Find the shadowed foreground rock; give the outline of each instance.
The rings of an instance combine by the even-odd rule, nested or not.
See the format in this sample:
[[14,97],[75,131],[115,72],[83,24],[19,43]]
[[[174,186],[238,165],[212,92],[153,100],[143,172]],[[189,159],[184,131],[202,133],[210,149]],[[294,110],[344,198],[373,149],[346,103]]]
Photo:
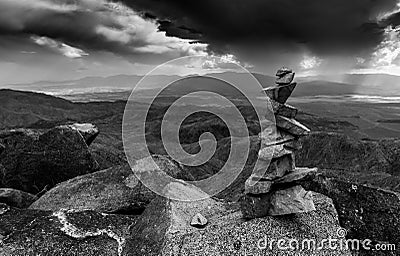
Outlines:
[[30,206],[37,198],[36,196],[22,191],[8,188],[0,188],[0,203],[4,203],[10,206],[20,208],[26,208]]
[[107,215],[89,211],[76,213],[69,211],[62,211],[52,212],[33,210],[20,210],[8,207],[8,206],[0,203],[0,255],[5,256],[51,255],[90,256],[98,256],[123,255],[124,246],[128,237],[130,225],[134,225],[137,216],[115,215]]
[[327,178],[320,174],[313,180],[301,183],[305,188],[326,195],[332,199],[338,212],[341,225],[348,230],[348,238],[365,239],[369,239],[375,242],[396,244],[397,248],[400,248],[400,194],[394,192],[343,181],[333,178]]
[[91,155],[87,145],[82,135],[75,129],[65,126],[61,126],[48,130],[41,130],[21,129],[5,131],[0,132],[0,142],[6,147],[0,157],[0,165],[3,166],[4,172],[0,179],[0,187],[7,187],[16,189],[35,194],[40,192],[47,186],[49,189],[58,183],[77,176],[93,172],[98,170],[98,164]]
[[[273,245],[271,250],[262,247],[265,242],[284,238],[291,239],[315,239],[318,243],[330,236],[335,238],[339,227],[336,213],[330,199],[316,193],[315,198],[316,211],[288,216],[260,218],[249,221],[244,220],[237,204],[209,199],[192,202],[174,201],[159,197],[152,201],[141,216],[105,214],[89,211],[76,212],[71,210],[49,211],[31,210],[33,209],[19,210],[0,203],[0,255],[25,255],[83,255],[87,256],[96,255],[231,255],[298,255],[299,251],[282,251]],[[169,183],[165,190],[168,195],[185,199],[188,195],[201,198],[205,193],[183,182]],[[301,251],[301,255],[351,255],[347,252],[327,250],[317,251]],[[208,220],[208,224],[201,229],[190,226],[191,221],[199,213]]]
[[129,166],[125,166],[113,167],[105,170],[77,177],[59,184],[54,188],[49,191],[29,207],[32,209],[56,211],[61,209],[88,210],[92,210],[101,212],[138,213],[142,212],[147,204],[154,198],[154,194],[141,184],[137,179]]
[[[287,216],[261,218],[245,221],[237,204],[209,199],[193,202],[184,202],[174,201],[163,198],[157,198],[150,204],[131,231],[132,239],[128,241],[126,246],[131,251],[126,251],[127,255],[299,255],[300,251],[281,251],[276,247],[264,250],[258,248],[259,239],[262,239],[261,246],[265,238],[275,240],[284,238],[291,239],[315,239],[319,242],[329,236],[333,238],[337,236],[336,232],[339,227],[337,215],[330,199],[317,193],[314,198],[317,211]],[[350,252],[342,251],[325,250],[320,251],[302,251],[301,255],[350,255]],[[190,225],[192,218],[199,213],[208,219],[208,224],[201,230]],[[181,188],[176,190],[185,193],[203,193],[190,186],[179,183],[169,185]]]

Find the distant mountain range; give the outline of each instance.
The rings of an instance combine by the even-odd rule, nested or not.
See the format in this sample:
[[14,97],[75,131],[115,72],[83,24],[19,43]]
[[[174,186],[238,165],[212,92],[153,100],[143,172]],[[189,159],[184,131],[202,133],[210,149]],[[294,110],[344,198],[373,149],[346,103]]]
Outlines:
[[[383,74],[346,74],[341,76],[320,76],[300,77],[295,80],[300,84],[295,91],[293,96],[310,96],[325,95],[336,96],[353,94],[362,95],[391,96],[400,96],[400,76],[396,76]],[[26,84],[16,84],[6,85],[2,87],[18,90],[26,90],[40,92],[44,92],[49,94],[62,96],[66,95],[92,93],[108,93],[130,91],[144,77],[137,75],[118,75],[107,77],[88,77],[76,80],[62,81],[44,81]],[[146,88],[153,89],[185,77],[178,76],[160,75],[155,75],[146,80]],[[240,73],[230,72],[223,73],[213,73],[215,77],[225,80],[232,80],[239,84],[247,83],[244,75]],[[271,76],[260,74],[253,74],[264,88],[274,85],[275,78]]]
[[[385,74],[345,74],[341,76],[314,76],[297,79],[302,85],[302,87],[314,87],[320,85],[324,87],[324,92],[327,87],[334,87],[337,91],[337,95],[344,94],[348,94],[349,91],[354,90],[354,94],[370,95],[385,96],[400,96],[400,76],[389,75]],[[351,89],[346,88],[348,85]]]

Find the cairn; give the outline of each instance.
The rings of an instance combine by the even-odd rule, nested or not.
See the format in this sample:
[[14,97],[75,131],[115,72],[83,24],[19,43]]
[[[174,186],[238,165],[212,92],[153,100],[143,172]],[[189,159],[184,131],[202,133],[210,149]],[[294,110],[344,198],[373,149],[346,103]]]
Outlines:
[[[297,84],[293,82],[295,74],[291,69],[283,67],[277,71],[276,86],[264,89],[265,92],[270,99],[273,108],[276,121],[276,130],[268,128],[261,132],[261,147],[258,155],[260,166],[245,183],[245,194],[241,200],[241,208],[244,218],[250,219],[268,216],[276,216],[307,212],[315,210],[312,193],[307,191],[300,185],[300,181],[308,179],[314,176],[318,169],[300,168],[296,168],[295,161],[294,152],[302,147],[299,142],[300,137],[308,135],[310,131],[309,129],[294,119],[297,114],[297,109],[285,103],[294,90]],[[271,152],[273,152],[272,160],[270,160],[271,156]]]

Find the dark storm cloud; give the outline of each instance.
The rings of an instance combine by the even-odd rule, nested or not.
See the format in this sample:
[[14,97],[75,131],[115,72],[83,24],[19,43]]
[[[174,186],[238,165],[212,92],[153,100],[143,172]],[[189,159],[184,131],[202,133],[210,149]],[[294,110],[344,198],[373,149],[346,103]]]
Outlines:
[[25,2],[26,5],[18,4],[14,4],[10,1],[0,2],[0,33],[3,35],[19,35],[22,37],[29,37],[30,35],[45,36],[52,38],[62,39],[67,42],[76,45],[82,45],[86,43],[93,44],[93,48],[100,47],[96,42],[96,38],[90,32],[93,30],[96,23],[93,14],[75,9],[73,5],[68,8],[57,8],[57,5],[52,5],[49,1],[48,5],[44,6],[33,3]]
[[[204,0],[200,1],[178,0],[161,1],[157,0],[124,0],[126,4],[137,10],[141,10],[148,13],[148,17],[154,17],[165,22],[159,27],[170,35],[186,38],[195,39],[209,43],[214,51],[227,51],[234,49],[240,51],[253,46],[258,50],[262,48],[295,48],[300,45],[313,52],[320,55],[329,54],[359,54],[363,52],[369,52],[381,42],[386,24],[376,19],[381,14],[395,9],[398,0],[249,0]],[[399,20],[398,14],[394,14],[392,22],[397,24]]]
[[388,17],[382,21],[382,23],[388,26],[390,25],[394,27],[400,25],[400,12],[396,12],[392,14]]
[[[324,56],[346,55],[366,57],[379,45],[384,36],[384,30],[388,25],[397,26],[400,22],[400,14],[392,11],[396,9],[397,0],[195,0],[122,0],[130,9],[116,1],[106,0],[27,0],[23,1],[7,0],[0,0],[0,36],[8,36],[23,38],[28,42],[52,42],[53,49],[62,48],[64,43],[88,53],[95,51],[107,51],[119,54],[135,62],[158,62],[175,57],[205,52],[205,45],[196,45],[179,39],[190,39],[209,44],[208,50],[223,54],[228,53],[253,63],[258,58],[265,63],[265,55],[271,62],[291,60],[295,54],[309,52],[313,55]],[[167,34],[157,32],[157,28]],[[45,38],[55,39],[55,43]]]
[[0,4],[0,36],[12,36],[26,39],[26,41],[41,42],[43,46],[50,45],[56,48],[72,46],[85,51],[109,51],[129,58],[136,62],[151,62],[151,60],[167,59],[173,56],[185,55],[201,51],[203,46],[191,46],[188,41],[177,38],[170,38],[157,31],[158,24],[141,13],[135,11],[119,3],[106,0],[82,0],[78,1],[70,0],[28,0],[24,1],[2,0]]

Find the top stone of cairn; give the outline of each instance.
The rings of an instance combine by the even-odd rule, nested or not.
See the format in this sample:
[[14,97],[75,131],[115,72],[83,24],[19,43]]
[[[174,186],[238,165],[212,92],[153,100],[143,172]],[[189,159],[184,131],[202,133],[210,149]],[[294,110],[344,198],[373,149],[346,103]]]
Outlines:
[[291,69],[287,67],[283,67],[279,69],[276,74],[277,77],[281,77],[288,74],[293,73],[292,69]]
[[286,67],[283,67],[277,71],[276,75],[277,77],[276,84],[281,85],[287,85],[291,83],[293,81],[295,74],[292,70]]

